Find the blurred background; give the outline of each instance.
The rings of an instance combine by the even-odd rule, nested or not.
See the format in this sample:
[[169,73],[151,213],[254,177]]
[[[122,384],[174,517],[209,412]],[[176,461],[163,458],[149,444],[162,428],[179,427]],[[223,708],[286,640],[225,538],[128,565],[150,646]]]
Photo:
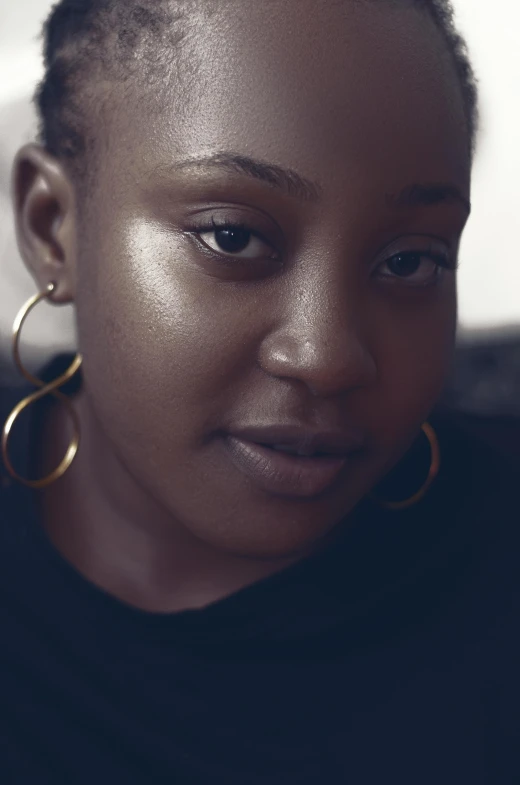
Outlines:
[[[517,185],[520,181],[520,48],[517,41],[520,24],[520,1],[512,0],[454,0],[458,24],[467,41],[480,84],[481,100],[481,130],[474,172],[473,211],[462,245],[459,279],[459,346],[456,365],[448,394],[452,401],[466,409],[520,413],[520,240],[516,234],[520,218],[520,196]],[[19,258],[13,233],[9,195],[10,172],[13,155],[22,142],[35,138],[35,119],[31,101],[34,87],[41,75],[39,29],[52,4],[51,0],[3,0],[0,10],[0,363],[7,374],[11,324],[18,308],[34,291],[34,286]],[[42,362],[56,351],[74,346],[72,310],[42,305],[28,323],[24,336],[24,352],[30,364]]]

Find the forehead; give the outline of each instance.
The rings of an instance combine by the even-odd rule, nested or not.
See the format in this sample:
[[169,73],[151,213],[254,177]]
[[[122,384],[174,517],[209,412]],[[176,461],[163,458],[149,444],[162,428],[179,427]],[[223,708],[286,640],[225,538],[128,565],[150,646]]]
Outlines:
[[149,90],[145,111],[139,101],[119,104],[116,125],[124,128],[124,146],[116,128],[111,133],[111,170],[122,179],[147,173],[176,160],[228,150],[286,166],[323,185],[325,192],[338,193],[349,183],[368,183],[376,187],[397,187],[406,180],[453,181],[467,189],[469,178],[468,137],[461,92],[447,47],[427,13],[406,0],[263,0],[259,3],[232,0],[194,5],[187,22],[187,34],[166,79]]

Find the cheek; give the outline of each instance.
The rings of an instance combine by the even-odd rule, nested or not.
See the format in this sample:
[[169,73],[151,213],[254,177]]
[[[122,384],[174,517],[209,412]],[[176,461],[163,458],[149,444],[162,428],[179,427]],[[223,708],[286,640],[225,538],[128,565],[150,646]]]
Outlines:
[[405,304],[380,310],[379,325],[373,335],[378,361],[377,403],[372,399],[370,416],[378,435],[378,440],[391,461],[408,447],[420,426],[428,417],[441,393],[451,366],[455,341],[456,321],[456,297],[455,282],[452,276],[433,298],[425,298],[423,303]]
[[83,300],[77,305],[81,347],[89,380],[97,386],[91,391],[108,416],[118,419],[145,418],[147,426],[155,431],[173,420],[191,421],[210,402],[218,400],[243,360],[244,350],[243,332],[238,328],[239,312],[230,305],[230,292],[222,291],[190,261],[184,241],[143,222],[133,222],[111,240],[110,245],[92,257],[110,260],[79,284]]

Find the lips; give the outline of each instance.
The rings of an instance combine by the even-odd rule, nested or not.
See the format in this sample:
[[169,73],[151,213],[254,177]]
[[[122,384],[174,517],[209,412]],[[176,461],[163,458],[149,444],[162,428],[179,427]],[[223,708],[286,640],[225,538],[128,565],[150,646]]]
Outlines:
[[342,472],[354,455],[362,449],[364,440],[360,430],[326,431],[311,431],[295,425],[246,428],[234,431],[227,436],[226,441],[230,456],[235,466],[264,490],[278,495],[309,498],[324,492],[335,484]]
[[320,455],[320,458],[327,454],[294,445],[266,445],[277,451],[283,452],[294,455],[302,457],[308,457]]

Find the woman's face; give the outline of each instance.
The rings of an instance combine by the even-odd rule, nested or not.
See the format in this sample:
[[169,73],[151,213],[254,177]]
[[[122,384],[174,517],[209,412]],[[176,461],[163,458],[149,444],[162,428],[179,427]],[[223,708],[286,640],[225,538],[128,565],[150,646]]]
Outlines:
[[[113,97],[112,120],[100,139],[97,175],[78,229],[77,300],[80,347],[84,355],[87,398],[99,424],[104,452],[113,450],[140,488],[198,538],[231,552],[260,556],[285,556],[309,547],[345,516],[407,449],[439,395],[451,357],[456,319],[455,267],[460,236],[468,214],[469,178],[468,141],[460,91],[448,53],[429,17],[406,3],[362,3],[307,0],[272,0],[255,4],[232,0],[201,11],[184,43],[181,64],[171,79],[154,88],[156,98]],[[327,457],[294,457],[275,447],[293,450],[299,446]]]

